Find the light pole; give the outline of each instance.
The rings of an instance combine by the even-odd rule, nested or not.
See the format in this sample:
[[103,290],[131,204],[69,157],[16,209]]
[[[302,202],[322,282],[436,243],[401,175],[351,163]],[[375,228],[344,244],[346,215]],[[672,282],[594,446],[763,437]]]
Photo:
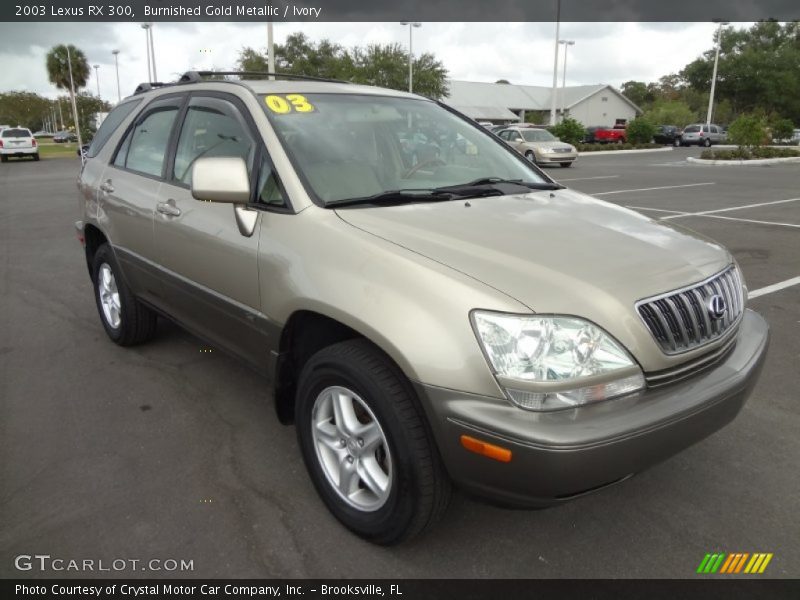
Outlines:
[[561,103],[562,101],[561,120],[563,121],[565,117],[566,103],[566,97],[565,93],[566,87],[566,79],[567,61],[568,47],[574,45],[576,41],[570,40],[559,40],[559,44],[564,45],[564,59],[562,81]]
[[556,19],[555,46],[554,51],[554,65],[553,76],[552,97],[550,119],[550,125],[556,125],[557,97],[557,81],[558,61],[559,47],[560,25],[560,0],[556,0],[557,4]]
[[722,27],[729,23],[726,21],[718,21],[717,40],[711,85],[711,87],[707,115],[706,124],[710,125],[712,117],[713,105],[715,92],[719,55],[720,51]]
[[153,34],[154,28],[154,24],[150,22],[150,26],[148,30],[149,34],[150,53],[152,60],[152,69],[153,81],[157,83],[158,79],[156,69],[156,63],[154,47],[154,39]]
[[99,75],[99,69],[100,65],[98,64],[94,64],[93,67],[96,73],[96,77],[97,91],[98,98],[100,98],[100,94]]
[[120,83],[119,79],[118,56],[120,52],[118,49],[112,50],[115,60],[116,77],[117,83],[118,98],[118,102],[121,101]]
[[[267,25],[268,53],[268,73],[274,73],[275,71],[274,42],[273,21],[268,21]],[[268,75],[269,80],[273,80],[275,79],[274,75]]]
[[[70,84],[70,89],[73,113],[73,117],[76,133],[78,140],[78,148],[82,148],[82,138],[78,116],[77,104],[76,104],[74,83],[71,65],[71,54],[69,45],[66,45],[68,61]],[[83,156],[81,154],[81,160],[83,160]]]
[[150,47],[149,32],[150,24],[144,23],[140,26],[145,30],[146,36],[146,55],[147,59],[148,81],[151,84],[153,80],[151,70],[150,51]]
[[419,28],[422,24],[419,22],[404,22],[399,23],[403,26],[409,26],[409,56],[408,60],[409,72],[409,93],[413,93],[413,28]]

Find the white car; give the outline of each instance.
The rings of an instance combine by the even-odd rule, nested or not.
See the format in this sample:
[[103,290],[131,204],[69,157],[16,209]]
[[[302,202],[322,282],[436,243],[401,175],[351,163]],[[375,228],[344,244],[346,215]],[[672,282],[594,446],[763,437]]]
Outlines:
[[37,142],[29,129],[20,127],[11,127],[2,130],[0,133],[0,160],[7,163],[10,156],[19,157],[31,156],[35,161],[39,161],[39,150]]

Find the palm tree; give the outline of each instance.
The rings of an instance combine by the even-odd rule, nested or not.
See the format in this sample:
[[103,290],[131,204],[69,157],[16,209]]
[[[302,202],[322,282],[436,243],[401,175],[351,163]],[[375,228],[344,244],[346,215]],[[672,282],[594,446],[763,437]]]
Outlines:
[[[51,48],[46,57],[46,66],[49,79],[57,88],[69,91],[71,100],[74,107],[74,92],[86,86],[90,72],[89,64],[84,53],[73,45],[69,45],[69,52],[66,45],[61,44]],[[72,72],[72,79],[74,86],[74,90],[70,87],[70,63]],[[76,132],[79,126],[75,122]],[[68,55],[71,60],[68,62]]]

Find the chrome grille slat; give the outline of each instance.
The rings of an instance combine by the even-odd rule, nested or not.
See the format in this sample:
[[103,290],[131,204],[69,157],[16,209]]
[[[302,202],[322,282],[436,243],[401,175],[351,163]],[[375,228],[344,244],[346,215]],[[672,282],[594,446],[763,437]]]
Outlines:
[[[662,350],[667,354],[677,354],[688,351],[723,337],[738,323],[744,311],[745,301],[741,278],[734,265],[702,282],[636,302],[636,309],[642,320]],[[720,296],[725,302],[726,309],[720,318],[712,318],[708,305],[711,298],[716,295]]]

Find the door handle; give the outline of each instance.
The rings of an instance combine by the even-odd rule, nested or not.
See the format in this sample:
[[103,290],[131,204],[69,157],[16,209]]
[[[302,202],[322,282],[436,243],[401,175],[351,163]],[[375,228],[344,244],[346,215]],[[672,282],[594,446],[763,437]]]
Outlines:
[[114,188],[111,184],[111,179],[108,179],[99,186],[99,188],[102,192],[107,193],[112,193],[114,192]]
[[181,215],[181,210],[174,205],[174,200],[171,199],[166,202],[158,202],[156,209],[159,213],[169,216],[176,217]]

